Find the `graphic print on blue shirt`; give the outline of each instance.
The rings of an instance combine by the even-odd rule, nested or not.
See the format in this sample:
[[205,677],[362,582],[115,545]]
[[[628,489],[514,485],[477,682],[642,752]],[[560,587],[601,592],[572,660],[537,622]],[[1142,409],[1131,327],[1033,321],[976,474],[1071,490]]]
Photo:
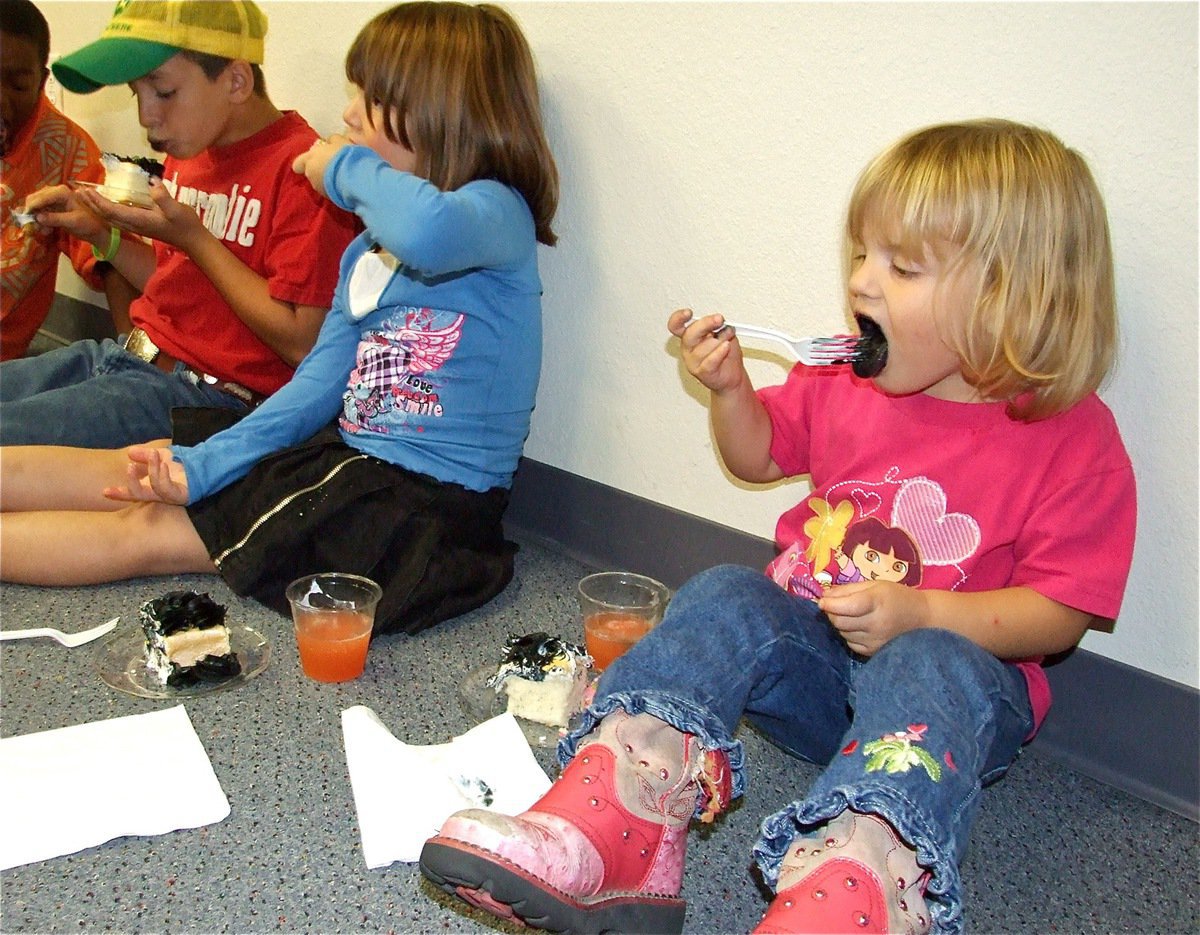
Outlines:
[[425,420],[444,416],[438,372],[453,354],[461,338],[465,315],[458,313],[427,308],[400,307],[385,317],[377,327],[364,331],[356,353],[356,365],[350,374],[340,422],[341,428],[350,433],[398,434],[413,431],[420,432]]

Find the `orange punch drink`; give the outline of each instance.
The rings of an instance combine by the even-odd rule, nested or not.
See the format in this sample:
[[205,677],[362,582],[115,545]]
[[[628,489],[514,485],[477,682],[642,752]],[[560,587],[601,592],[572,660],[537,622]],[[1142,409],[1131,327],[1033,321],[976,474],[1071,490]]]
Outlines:
[[594,671],[602,671],[635,643],[662,619],[669,593],[663,584],[651,578],[627,572],[602,572],[585,577],[578,585],[578,595],[587,652],[592,657]]
[[650,630],[651,624],[645,617],[630,616],[617,612],[598,612],[584,619],[584,626],[586,650],[593,660],[593,666],[596,671],[602,671]]
[[335,573],[324,573],[302,577],[291,583],[286,592],[291,607],[302,669],[308,677],[321,682],[337,682],[355,679],[364,671],[374,619],[375,608],[383,592],[375,582],[360,576]]

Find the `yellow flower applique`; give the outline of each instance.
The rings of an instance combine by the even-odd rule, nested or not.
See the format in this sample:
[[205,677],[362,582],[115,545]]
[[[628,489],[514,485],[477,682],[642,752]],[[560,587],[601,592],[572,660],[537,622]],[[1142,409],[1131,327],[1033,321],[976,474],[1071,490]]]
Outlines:
[[854,515],[853,503],[849,500],[840,501],[836,506],[831,508],[828,502],[818,497],[809,498],[808,504],[814,515],[803,525],[803,531],[810,541],[804,553],[815,573],[825,568],[830,561],[834,548],[840,547],[845,537],[847,529]]

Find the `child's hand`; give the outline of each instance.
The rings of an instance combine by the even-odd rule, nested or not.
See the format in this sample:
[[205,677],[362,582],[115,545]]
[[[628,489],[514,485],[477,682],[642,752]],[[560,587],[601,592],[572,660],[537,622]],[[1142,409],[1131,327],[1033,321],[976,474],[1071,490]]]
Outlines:
[[921,590],[886,581],[861,581],[848,584],[831,586],[817,602],[853,652],[865,657],[871,657],[890,640],[904,632],[923,626],[927,616],[925,594]]
[[153,205],[147,207],[126,205],[113,202],[94,190],[80,190],[74,194],[96,216],[103,222],[101,247],[107,246],[110,225],[170,245],[190,254],[196,237],[209,235],[194,208],[176,200],[157,177],[149,180],[149,192]]
[[668,317],[668,330],[680,340],[682,358],[689,373],[714,393],[724,393],[741,386],[746,378],[740,347],[731,328],[722,328],[725,319],[719,313],[692,320],[691,309],[679,309]]
[[116,486],[104,488],[103,494],[108,499],[133,502],[161,502],[178,505],[186,505],[188,501],[188,483],[183,465],[175,460],[166,447],[133,446],[125,450],[130,460],[127,469],[128,481],[125,487]]
[[333,157],[340,149],[350,144],[350,140],[345,136],[334,134],[326,140],[317,140],[307,151],[296,158],[293,164],[293,172],[304,175],[312,186],[320,195],[327,197],[323,179],[326,168]]
[[65,185],[56,185],[37,190],[25,198],[24,211],[35,215],[37,223],[45,227],[62,229],[75,238],[89,242],[103,241],[106,247],[110,233],[110,225],[97,215],[80,196],[91,192],[74,192]]

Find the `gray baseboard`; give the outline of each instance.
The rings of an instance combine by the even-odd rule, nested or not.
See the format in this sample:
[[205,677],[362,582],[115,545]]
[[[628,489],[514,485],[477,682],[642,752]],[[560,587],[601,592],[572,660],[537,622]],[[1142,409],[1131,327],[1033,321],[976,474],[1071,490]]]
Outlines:
[[[1059,761],[1086,775],[1196,821],[1200,819],[1200,691],[1081,649],[1047,667],[1056,702],[1030,753]],[[772,558],[772,543],[525,458],[517,474],[507,519],[510,529],[530,541],[542,543],[594,567],[622,568],[650,575],[674,588],[702,569],[724,561],[762,567]]]

